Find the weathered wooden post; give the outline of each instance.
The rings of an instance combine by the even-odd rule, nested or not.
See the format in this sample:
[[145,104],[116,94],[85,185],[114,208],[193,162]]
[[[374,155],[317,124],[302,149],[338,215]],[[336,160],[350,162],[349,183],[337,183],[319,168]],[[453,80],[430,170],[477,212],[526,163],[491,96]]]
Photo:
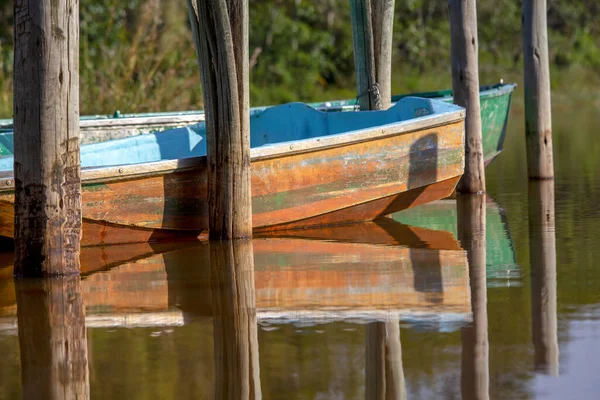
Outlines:
[[[391,74],[394,9],[395,0],[375,0],[372,5],[371,0],[351,0],[350,4],[358,98],[361,110],[380,110],[389,108],[391,104]],[[405,398],[404,375],[402,365],[399,320],[391,320],[387,322],[373,322],[366,327],[365,398],[370,399],[397,398]]]
[[529,182],[529,228],[531,279],[532,340],[534,347],[534,360],[536,369],[557,377],[559,373],[559,349],[557,335],[557,289],[555,231],[554,180],[546,180],[537,182]]
[[210,243],[211,286],[214,330],[213,331],[214,343],[215,399],[261,399],[261,393],[257,329],[257,320],[255,294],[253,248],[251,240]]
[[252,219],[250,173],[249,102],[248,44],[248,0],[188,0],[191,24],[200,70],[206,116],[208,173],[209,233],[211,239],[226,239],[252,237]]
[[530,178],[546,179],[554,177],[552,143],[551,102],[550,76],[548,50],[547,25],[547,0],[522,0],[523,25],[522,27],[524,66],[525,119],[528,174]]
[[365,399],[370,400],[399,399],[406,399],[406,391],[402,358],[402,350],[400,336],[400,329],[398,317],[392,317],[390,321],[384,322],[377,322],[371,323],[366,326],[365,376]]
[[89,399],[89,379],[87,341],[85,321],[85,312],[80,285],[80,276],[72,275],[40,280],[16,280],[15,285],[17,304],[18,329],[21,364],[21,377],[24,399]]
[[466,250],[469,267],[469,276],[471,292],[471,302],[473,317],[473,325],[461,329],[462,352],[461,359],[461,390],[463,399],[489,399],[489,351],[487,305],[486,256],[486,195],[462,195],[458,194],[457,199],[458,236],[462,247]]
[[14,7],[15,16],[14,75],[14,137],[15,217],[15,275],[42,276],[79,273],[79,249],[81,237],[81,194],[79,140],[79,0],[16,0]]
[[372,5],[371,0],[350,0],[353,37],[354,55],[356,73],[358,97],[361,110],[377,110],[389,108],[391,103],[391,73],[394,0],[378,0]]
[[457,187],[458,192],[469,193],[481,193],[486,191],[482,137],[482,130],[480,110],[478,59],[478,42],[476,4],[476,0],[449,0],[450,27],[451,33],[451,59],[454,103],[466,108],[465,131],[465,167],[464,174]]

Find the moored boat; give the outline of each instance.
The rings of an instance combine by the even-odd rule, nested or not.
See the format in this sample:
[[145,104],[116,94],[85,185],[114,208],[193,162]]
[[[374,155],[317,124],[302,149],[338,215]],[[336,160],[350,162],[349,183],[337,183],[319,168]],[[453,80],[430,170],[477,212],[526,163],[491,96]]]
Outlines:
[[[81,138],[82,144],[112,140],[125,137],[149,133],[186,126],[204,121],[204,111],[168,112],[131,114],[96,115],[86,116],[81,117]],[[512,94],[517,85],[501,83],[480,87],[480,96],[484,158],[486,166],[502,151],[506,130]],[[310,106],[322,111],[355,111],[357,107],[357,99],[311,103]],[[0,120],[0,156],[12,154],[12,119]],[[451,103],[453,99],[451,89],[442,91],[424,92],[392,96],[393,104],[405,97],[420,97],[434,99]],[[257,113],[263,111],[266,107],[251,108],[251,113]]]
[[[356,112],[321,112],[298,102],[274,107],[253,114],[251,118],[251,142],[253,227],[256,232],[309,227],[370,220],[397,211],[446,197],[452,193],[463,172],[464,164],[464,110],[454,105],[431,99],[405,97],[388,110]],[[176,237],[195,237],[207,231],[208,221],[205,123],[188,127],[81,146],[83,213],[83,245],[90,245],[152,241]],[[14,180],[12,174],[13,160],[11,156],[0,157],[0,235],[13,237]]]

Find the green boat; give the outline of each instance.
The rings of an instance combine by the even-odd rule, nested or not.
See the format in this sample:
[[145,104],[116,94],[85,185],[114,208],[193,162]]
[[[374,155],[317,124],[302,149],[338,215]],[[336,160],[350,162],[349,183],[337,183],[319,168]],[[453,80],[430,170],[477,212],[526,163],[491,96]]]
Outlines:
[[[488,287],[506,287],[518,285],[521,277],[520,268],[516,261],[516,255],[504,210],[498,204],[488,197],[486,211],[486,264]],[[457,215],[456,200],[450,199],[444,199],[392,214],[393,219],[404,224],[431,229],[452,232],[457,238]]]
[[[107,141],[125,137],[161,131],[167,129],[191,125],[204,121],[204,111],[187,111],[185,112],[172,112],[129,114],[123,114],[116,112],[112,115],[94,115],[81,117],[81,140],[82,144]],[[502,151],[510,107],[511,97],[516,85],[499,83],[494,85],[480,87],[481,112],[483,131],[483,147],[486,166]],[[13,154],[12,141],[12,119],[0,120],[0,156]],[[323,111],[354,111],[358,107],[356,99],[314,103],[308,105]],[[404,97],[411,96],[422,97],[452,102],[452,90],[416,93],[392,96],[392,103],[396,102]],[[251,114],[263,111],[266,107],[251,108]]]

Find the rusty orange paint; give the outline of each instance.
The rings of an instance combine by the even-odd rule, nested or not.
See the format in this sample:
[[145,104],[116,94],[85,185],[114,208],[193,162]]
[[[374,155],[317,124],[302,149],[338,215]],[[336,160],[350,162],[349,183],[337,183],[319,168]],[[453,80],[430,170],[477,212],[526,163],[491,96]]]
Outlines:
[[[253,161],[251,168],[253,219],[254,232],[299,228],[371,220],[390,213],[446,197],[452,193],[464,167],[464,122],[460,121],[415,132],[403,133],[348,145]],[[142,176],[135,178],[83,184],[83,245],[91,245],[157,241],[170,238],[193,238],[206,235],[208,227],[207,176],[206,165],[161,175]],[[0,235],[13,237],[13,210],[14,194],[0,194]]]

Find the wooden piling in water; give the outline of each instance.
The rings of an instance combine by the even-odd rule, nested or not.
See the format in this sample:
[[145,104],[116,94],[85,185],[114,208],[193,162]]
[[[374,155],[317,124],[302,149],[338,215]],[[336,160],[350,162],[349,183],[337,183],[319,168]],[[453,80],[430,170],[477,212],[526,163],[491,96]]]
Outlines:
[[547,0],[522,0],[523,27],[522,25],[524,68],[525,118],[528,173],[529,178],[548,179],[554,177],[552,143],[551,104],[550,73],[549,68],[547,26]]
[[486,195],[458,194],[457,199],[457,224],[458,236],[462,247],[466,250],[469,268],[469,277],[471,293],[471,303],[473,318],[473,324],[461,329],[462,354],[461,359],[461,390],[463,399],[489,399],[489,349],[487,303],[486,245]]
[[254,278],[254,262],[253,245],[251,240],[210,243],[211,288],[213,320],[215,388],[214,399],[260,399],[262,395],[260,381],[259,352],[258,346],[256,302]]
[[355,64],[358,98],[361,110],[377,110],[390,108],[391,103],[391,76],[394,0],[379,0],[372,4],[370,0],[350,0]]
[[555,224],[554,185],[553,179],[529,183],[529,212],[529,239],[531,278],[531,306],[532,340],[534,347],[534,359],[535,369],[553,376],[559,376],[559,350],[557,334],[557,290]]
[[465,167],[464,174],[457,186],[457,191],[464,193],[481,193],[486,191],[480,107],[478,63],[478,42],[476,4],[476,0],[448,0],[449,5],[451,40],[451,55],[453,96],[455,104],[466,107],[465,130]]
[[43,276],[79,273],[79,251],[81,236],[81,194],[79,138],[79,2],[63,0],[15,1],[14,88],[14,116],[15,240],[15,274],[26,276]]
[[[350,0],[351,15],[358,98],[361,110],[387,110],[391,104],[391,76],[394,9],[394,0],[378,0],[371,4],[371,0]],[[367,326],[365,374],[365,399],[406,398],[402,364],[399,321],[391,320],[386,322],[375,322]]]
[[85,320],[85,313],[79,276],[72,275],[41,280],[20,279],[15,282],[17,308],[22,390],[24,399],[90,399],[88,359],[88,349]]
[[250,173],[249,93],[248,52],[248,0],[188,0],[191,24],[200,70],[206,119],[208,174],[209,233],[211,239],[227,239],[252,237],[252,219]]
[[406,399],[406,390],[402,358],[402,350],[400,336],[400,326],[397,318],[393,317],[388,321],[384,322],[375,322],[371,323],[366,326],[365,371],[365,400],[402,399]]

